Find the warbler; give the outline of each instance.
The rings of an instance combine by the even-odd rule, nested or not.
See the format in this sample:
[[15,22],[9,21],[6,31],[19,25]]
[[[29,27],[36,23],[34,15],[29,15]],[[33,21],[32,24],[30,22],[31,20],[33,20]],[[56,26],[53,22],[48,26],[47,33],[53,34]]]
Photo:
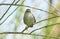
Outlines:
[[23,32],[30,27],[33,27],[33,24],[37,22],[36,21],[34,15],[32,14],[30,9],[26,9],[23,20],[25,22],[23,23],[27,25],[27,27],[21,32]]

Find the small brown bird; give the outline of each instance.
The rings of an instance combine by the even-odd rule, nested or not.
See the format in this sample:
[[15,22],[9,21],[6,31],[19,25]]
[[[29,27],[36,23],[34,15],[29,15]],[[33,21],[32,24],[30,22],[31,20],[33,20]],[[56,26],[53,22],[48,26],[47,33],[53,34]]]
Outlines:
[[24,23],[28,26],[21,32],[23,32],[30,27],[33,27],[33,25],[36,21],[34,15],[32,14],[30,9],[26,9],[23,20],[24,20]]

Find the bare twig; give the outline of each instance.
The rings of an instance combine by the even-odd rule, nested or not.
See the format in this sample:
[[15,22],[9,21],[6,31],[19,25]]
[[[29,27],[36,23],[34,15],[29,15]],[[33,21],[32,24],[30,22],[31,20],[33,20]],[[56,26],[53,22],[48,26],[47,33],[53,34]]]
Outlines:
[[54,37],[45,35],[41,35],[31,34],[27,33],[15,32],[1,32],[0,34],[18,34],[29,35],[39,36],[46,37],[53,38],[60,39],[58,37]]
[[21,33],[22,33],[30,27],[25,27],[25,29],[23,29]]
[[[10,16],[15,12],[13,11],[2,23],[0,23],[0,25],[4,23],[8,18]],[[21,0],[19,0],[14,4],[16,4]],[[12,5],[12,4],[11,3],[11,5]]]
[[[46,1],[48,4],[49,5],[57,11],[58,11],[58,9],[54,7],[51,3],[49,3],[45,0],[43,1]],[[55,13],[57,14],[56,11]]]
[[56,16],[54,17],[53,17],[46,19],[36,22],[34,25],[43,21],[44,21],[52,19],[59,17],[60,17],[60,16]]
[[[41,9],[36,8],[24,5],[21,5],[17,4],[17,6],[20,6],[32,8],[38,10],[40,10],[46,12],[48,11],[45,11]],[[4,23],[10,15],[12,15],[15,10],[4,20],[1,24],[0,22],[0,25]],[[45,20],[44,20],[37,22],[37,23],[47,20],[46,18]],[[3,4],[6,5],[11,5],[9,4]],[[16,6],[16,4],[12,4],[15,6]],[[47,12],[51,14],[54,14],[49,12]],[[55,16],[58,17],[60,16]],[[0,3],[0,5],[1,5],[1,4]]]
[[[57,17],[53,17],[46,19],[36,22],[34,25],[43,21],[49,20],[52,19],[59,17],[60,17],[60,16],[55,16]],[[22,33],[29,28],[30,27],[26,27],[22,32]],[[45,28],[44,26],[43,28]],[[42,29],[42,28],[41,27],[41,29]],[[34,31],[35,31],[35,30],[34,29]]]
[[[8,18],[10,16],[20,7],[18,6],[7,18],[1,23],[0,24],[0,25],[4,23]],[[19,2],[21,0],[18,0],[15,4]],[[22,0],[24,1],[20,4],[23,4],[25,0]]]
[[[46,19],[36,22],[34,25],[43,21],[50,20],[55,18],[60,17],[60,16],[55,16],[57,17],[53,17]],[[37,30],[49,27],[50,26],[52,25],[48,25],[43,27],[42,27],[34,30],[30,32],[30,34]],[[57,24],[59,24],[58,22]],[[55,25],[54,23],[53,25]]]
[[5,13],[4,13],[0,19],[1,20],[3,18],[10,8],[15,1],[16,0],[14,0],[10,6],[8,8]]
[[[26,28],[22,30],[22,34],[27,28],[28,30],[28,27],[24,27]],[[22,6],[25,1],[26,0],[24,0],[23,0],[21,4]],[[18,6],[14,11],[18,9],[20,6]]]
[[[53,15],[57,16],[57,15],[51,12],[46,11],[42,9],[37,8],[25,5],[16,4],[12,4],[12,7],[13,6],[18,6],[27,7],[38,10],[48,13],[53,14]],[[1,5],[11,5],[11,4],[0,4]]]
[[19,0],[14,4],[16,4],[21,0]]
[[51,27],[51,26],[60,24],[60,23],[54,23],[56,24],[52,24],[44,26],[34,30],[29,33],[30,34],[36,31],[44,28]]

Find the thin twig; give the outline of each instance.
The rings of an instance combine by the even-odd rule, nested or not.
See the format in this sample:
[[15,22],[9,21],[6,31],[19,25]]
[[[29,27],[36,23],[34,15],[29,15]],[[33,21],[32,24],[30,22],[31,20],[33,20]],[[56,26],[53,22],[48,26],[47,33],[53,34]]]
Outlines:
[[[46,1],[48,4],[49,5],[57,11],[59,10],[53,6],[54,4],[53,5],[50,3],[49,3],[45,0],[43,1]],[[56,11],[55,13],[57,14]]]
[[10,6],[8,8],[5,13],[4,13],[0,19],[1,20],[3,18],[10,8],[15,1],[16,0],[14,0]]
[[[53,15],[57,16],[57,15],[51,12],[46,11],[42,9],[37,8],[25,5],[16,4],[12,4],[12,7],[13,6],[18,6],[27,7],[38,10],[48,13],[53,14]],[[0,4],[1,5],[11,5],[11,4]]]
[[58,37],[54,37],[45,35],[41,35],[31,34],[27,33],[15,32],[1,32],[0,34],[18,34],[29,35],[39,36],[46,37],[53,38],[60,39]]
[[[4,23],[8,18],[10,16],[16,11],[14,10],[5,20],[1,23],[0,24],[0,25]],[[21,0],[19,0],[14,4],[16,4]],[[12,5],[12,4],[11,3],[11,5]]]
[[[34,25],[43,21],[50,20],[55,18],[60,17],[60,16],[55,16],[57,17],[53,17],[46,19],[36,22]],[[47,25],[47,26],[42,27],[34,30],[30,32],[30,34],[37,30],[49,27],[51,25]],[[58,24],[59,24],[59,23],[58,22]],[[53,25],[54,25],[54,24],[53,23]]]
[[[25,29],[23,29],[21,33],[22,33],[30,27],[25,27]],[[21,4],[19,5],[24,5],[22,4],[26,1],[24,0],[23,0]],[[18,6],[14,11],[18,9],[20,6]]]
[[36,22],[34,25],[43,21],[44,21],[52,19],[59,17],[60,17],[60,16],[56,16],[54,17],[53,17],[46,19]]
[[30,34],[36,31],[44,28],[51,27],[51,26],[60,24],[60,23],[54,23],[56,24],[52,24],[44,26],[34,30],[29,33]]
[[21,0],[19,0],[14,4],[16,4]]
[[5,2],[5,0],[3,0],[1,3],[1,4]]
[[[28,7],[39,10],[41,10],[43,9],[40,9],[28,6],[23,5],[19,5],[19,6]],[[0,22],[0,26],[1,25],[5,22],[10,15],[12,15],[15,10],[4,20],[1,24]],[[38,22],[35,23],[38,23],[49,19],[45,19],[46,20],[42,20]],[[55,16],[57,17],[52,17],[55,18],[60,16]],[[51,12],[50,14],[52,14]],[[50,19],[52,18],[48,18]],[[13,5],[14,5],[14,4],[13,3]],[[44,11],[45,10],[43,10],[43,11]],[[47,11],[46,10],[46,12],[47,12]]]
[[30,27],[25,27],[25,29],[23,29],[21,33],[22,33]]
[[[8,17],[12,15],[19,7],[19,6],[7,17],[2,23],[0,23],[1,26],[8,18]],[[18,0],[15,4],[19,2],[21,0]],[[20,4],[22,5],[23,4],[25,0]]]

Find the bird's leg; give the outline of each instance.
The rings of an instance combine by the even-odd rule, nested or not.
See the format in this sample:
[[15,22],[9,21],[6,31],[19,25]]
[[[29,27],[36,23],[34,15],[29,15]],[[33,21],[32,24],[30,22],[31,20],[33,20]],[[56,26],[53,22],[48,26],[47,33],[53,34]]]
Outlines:
[[24,27],[26,28],[20,33],[23,33],[26,29],[27,31],[28,27]]

